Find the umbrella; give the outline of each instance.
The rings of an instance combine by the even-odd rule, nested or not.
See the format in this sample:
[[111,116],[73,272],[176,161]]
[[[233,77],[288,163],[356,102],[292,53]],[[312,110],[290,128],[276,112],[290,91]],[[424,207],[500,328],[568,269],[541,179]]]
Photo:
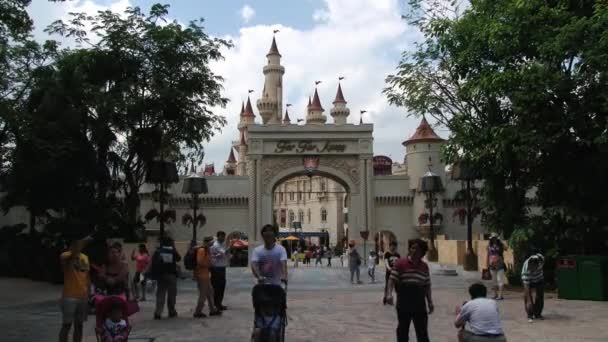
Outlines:
[[248,242],[244,240],[240,240],[241,239],[237,240],[233,240],[231,244],[231,247],[238,248],[244,248],[248,247]]
[[289,236],[285,238],[284,239],[284,240],[291,241],[297,241],[301,240],[297,237],[293,236]]

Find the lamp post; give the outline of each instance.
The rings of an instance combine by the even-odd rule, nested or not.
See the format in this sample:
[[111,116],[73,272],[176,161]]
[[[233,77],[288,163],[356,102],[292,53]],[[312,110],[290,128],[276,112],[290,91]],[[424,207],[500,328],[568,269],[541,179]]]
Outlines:
[[431,243],[428,252],[427,257],[429,261],[437,261],[438,257],[438,253],[435,247],[435,239],[433,209],[437,202],[436,193],[443,190],[442,182],[440,176],[432,172],[429,164],[429,171],[424,174],[420,179],[419,184],[418,191],[424,193],[426,197],[425,205],[429,212],[429,229],[430,241]]
[[465,192],[467,227],[467,251],[465,257],[465,262],[464,269],[468,271],[477,270],[477,255],[474,253],[472,241],[472,228],[473,218],[472,207],[473,203],[472,188],[472,184],[478,177],[471,164],[471,163],[466,160],[462,160],[454,164],[452,171],[452,179],[462,181],[465,183],[463,187]]
[[[182,189],[182,193],[189,194],[192,196],[191,201],[191,208],[193,209],[192,228],[192,245],[196,245],[197,239],[197,225],[199,222],[199,218],[197,217],[198,201],[198,196],[201,194],[208,194],[208,189],[206,179],[197,175],[194,171],[184,181]],[[200,222],[203,224],[205,222]],[[204,219],[204,215],[202,218]]]
[[160,208],[160,236],[164,237],[164,213],[165,191],[166,185],[170,183],[177,183],[179,180],[176,164],[172,162],[166,161],[162,160],[154,160],[149,163],[146,178],[146,182],[156,184],[160,184],[160,192],[159,196]]

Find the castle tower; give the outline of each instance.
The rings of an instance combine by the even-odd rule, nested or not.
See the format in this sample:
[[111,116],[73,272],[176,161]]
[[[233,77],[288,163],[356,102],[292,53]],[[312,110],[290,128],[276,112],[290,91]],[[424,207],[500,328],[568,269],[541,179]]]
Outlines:
[[278,50],[275,38],[273,35],[272,45],[267,55],[266,55],[268,63],[263,69],[263,71],[265,78],[263,90],[261,98],[257,100],[257,106],[263,121],[263,124],[280,124],[282,117],[282,77],[285,73],[285,69],[280,63],[281,55]]
[[[424,117],[423,118],[415,133],[402,144],[406,147],[406,160],[407,170],[410,180],[410,189],[417,189],[421,177],[430,170],[434,173],[441,177],[443,185],[447,184],[445,169],[445,165],[441,160],[441,147],[446,141],[437,135]],[[420,192],[415,194],[413,206],[414,213],[413,218],[415,226],[420,226],[418,220],[419,215],[428,211],[425,205],[426,196]],[[441,194],[437,194],[438,201],[433,213],[440,213],[444,212],[442,208]],[[440,228],[439,222],[435,221],[437,228],[436,233]],[[423,228],[421,232],[426,232]]]
[[311,124],[322,125],[326,123],[327,117],[323,114],[324,110],[321,105],[317,90],[315,87],[315,92],[312,101],[308,106],[307,110],[306,123]]
[[236,174],[237,162],[235,157],[234,154],[233,148],[231,146],[229,156],[224,166],[223,175],[225,176],[230,175],[234,175]]
[[289,116],[288,109],[286,109],[284,117],[282,123],[284,125],[290,125],[291,123]]
[[247,152],[247,148],[248,148],[246,140],[244,130],[241,134],[240,142],[239,147],[239,156],[237,166],[237,175],[240,176],[246,176],[247,174],[247,162],[246,158]]
[[334,123],[337,125],[343,125],[347,123],[347,117],[349,116],[350,112],[349,108],[346,107],[347,101],[345,101],[342,91],[340,83],[339,84],[334,102],[333,103],[334,107],[331,109],[330,114],[334,119]]

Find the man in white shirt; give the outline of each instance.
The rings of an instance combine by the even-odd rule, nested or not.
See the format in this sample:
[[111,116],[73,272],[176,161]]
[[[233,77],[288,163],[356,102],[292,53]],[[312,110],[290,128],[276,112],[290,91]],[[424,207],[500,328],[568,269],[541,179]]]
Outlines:
[[272,225],[266,225],[260,230],[265,244],[255,248],[252,254],[251,267],[254,277],[261,283],[265,283],[277,285],[281,285],[282,282],[287,284],[287,253],[284,247],[276,243],[276,237],[277,233]]
[[229,255],[228,255],[225,243],[226,234],[222,231],[218,231],[216,235],[216,239],[210,249],[211,255],[210,279],[214,292],[214,301],[218,309],[223,310],[227,310],[227,307],[223,305],[224,294],[226,283],[226,269],[228,262]]
[[461,307],[457,308],[457,317],[455,323],[455,327],[459,329],[458,338],[459,342],[507,342],[503,332],[497,302],[494,300],[486,298],[487,292],[485,285],[477,283],[470,286],[469,290],[472,300],[468,301]]

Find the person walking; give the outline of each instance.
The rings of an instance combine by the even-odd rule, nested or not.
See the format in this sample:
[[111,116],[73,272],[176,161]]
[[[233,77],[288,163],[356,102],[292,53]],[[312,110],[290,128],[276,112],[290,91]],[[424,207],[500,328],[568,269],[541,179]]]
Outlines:
[[407,257],[398,259],[395,263],[391,273],[387,290],[386,297],[389,304],[393,303],[392,291],[395,289],[397,293],[397,302],[396,307],[398,319],[397,336],[397,342],[409,342],[409,330],[410,324],[413,320],[416,336],[418,342],[429,342],[428,329],[428,314],[432,314],[434,310],[434,306],[431,293],[431,284],[428,265],[422,259],[428,250],[428,244],[423,240],[419,239],[415,239],[408,242],[409,253]]
[[471,297],[470,301],[464,303],[461,307],[457,307],[456,311],[457,317],[454,324],[457,329],[459,329],[458,336],[458,342],[507,342],[502,328],[498,306],[495,300],[487,299],[487,288],[482,283],[475,283],[470,286],[468,291]]
[[[400,254],[397,251],[397,241],[391,241],[389,245],[389,249],[384,255],[384,261],[386,270],[385,271],[385,284],[384,293],[386,293],[388,287],[390,275],[395,262],[400,258]],[[383,304],[386,305],[387,303],[386,298],[387,297],[383,296]]]
[[315,264],[315,266],[320,265],[322,266],[322,262],[323,252],[322,247],[319,247],[315,252],[316,259]]
[[331,249],[328,249],[326,253],[327,260],[328,264],[327,262],[327,267],[332,267],[331,260],[332,260],[333,252]]
[[287,283],[287,253],[284,247],[276,242],[277,233],[272,225],[267,224],[262,228],[261,233],[264,244],[255,248],[252,254],[251,261],[251,270],[256,280],[261,283],[265,283],[277,285],[281,285],[281,283]]
[[135,300],[139,300],[146,301],[146,293],[145,284],[146,280],[144,275],[147,268],[150,262],[150,257],[149,253],[145,244],[139,244],[138,248],[133,250],[131,256],[131,260],[135,261],[135,267],[136,271],[134,277],[132,281],[133,289],[133,296]]
[[215,306],[221,310],[226,310],[228,309],[223,303],[226,284],[226,269],[230,255],[229,256],[225,242],[226,237],[226,233],[222,231],[218,231],[216,235],[216,239],[210,249],[211,253],[211,284],[213,288]]
[[165,300],[167,304],[170,318],[177,317],[178,314],[175,307],[177,292],[177,277],[178,273],[177,266],[177,262],[181,261],[181,256],[177,251],[173,239],[167,236],[161,237],[160,246],[156,251],[152,259],[151,272],[157,280],[156,304],[154,316],[155,321],[160,319],[164,310]]
[[524,302],[528,320],[528,322],[532,323],[534,319],[544,320],[542,313],[544,305],[544,276],[543,272],[544,262],[544,257],[536,249],[530,257],[525,260],[522,269],[521,278],[524,285]]
[[504,300],[503,293],[505,274],[505,268],[506,268],[503,257],[504,247],[497,235],[492,235],[490,242],[487,249],[487,264],[491,274],[494,285],[494,300]]
[[213,236],[209,236],[204,238],[202,246],[196,247],[196,267],[194,271],[194,276],[197,281],[198,291],[199,289],[199,295],[196,308],[195,308],[193,316],[196,318],[202,318],[207,316],[202,311],[207,300],[209,307],[209,315],[212,316],[220,315],[221,313],[214,300],[214,289],[211,284],[210,277],[210,269],[212,264],[211,259],[211,253],[210,248],[214,240]]
[[305,253],[305,258],[304,263],[307,264],[308,267],[310,267],[311,263],[312,254],[312,250],[309,248]]
[[63,291],[60,303],[62,315],[62,324],[59,336],[59,342],[67,342],[72,325],[74,326],[73,339],[74,342],[81,342],[83,334],[83,323],[87,320],[88,310],[88,300],[90,284],[90,279],[89,274],[90,266],[88,257],[81,252],[86,242],[85,240],[73,240],[68,251],[64,252],[60,255],[60,263],[63,270],[63,279],[64,277]]
[[369,275],[371,279],[371,283],[375,283],[375,275],[376,259],[376,255],[374,251],[370,251],[368,259],[368,275]]
[[363,284],[360,280],[360,273],[361,257],[356,248],[355,247],[355,242],[351,241],[349,244],[349,249],[348,253],[349,261],[349,265],[351,284],[355,284],[354,277],[356,274],[357,284]]

